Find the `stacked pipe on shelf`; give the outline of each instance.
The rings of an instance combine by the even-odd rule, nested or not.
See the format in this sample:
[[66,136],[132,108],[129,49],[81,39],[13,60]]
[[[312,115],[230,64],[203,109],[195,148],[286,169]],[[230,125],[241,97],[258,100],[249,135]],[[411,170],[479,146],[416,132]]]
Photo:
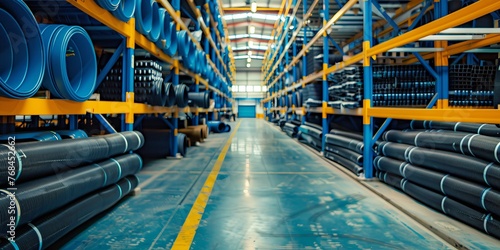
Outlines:
[[[143,147],[144,139],[141,133],[135,131],[81,139],[70,139],[53,141],[17,143],[15,149],[8,144],[0,148],[0,155],[4,157],[0,162],[1,169],[0,174],[6,180],[0,181],[1,190],[0,195],[0,221],[2,222],[0,235],[9,238],[15,238],[15,241],[2,241],[1,245],[22,246],[41,245],[41,240],[33,242],[29,239],[39,239],[40,233],[38,238],[24,237],[26,230],[33,228],[33,222],[46,223],[47,216],[55,214],[61,215],[61,209],[70,206],[78,200],[101,189],[112,187],[116,184],[125,183],[127,187],[123,189],[124,195],[133,189],[133,178],[126,176],[132,176],[142,169],[142,159],[136,154],[128,153]],[[53,220],[49,228],[43,229],[55,228],[66,229],[54,234],[43,235],[48,240],[43,242],[44,247],[49,246],[69,232],[68,227],[74,228],[85,221]],[[86,220],[109,207],[102,207],[98,203],[87,208]],[[109,201],[110,206],[121,199],[123,194]],[[15,194],[11,193],[13,185],[15,185]],[[12,236],[13,227],[16,233]],[[29,247],[21,249],[32,249]]]
[[321,151],[322,147],[322,127],[318,125],[311,123],[307,122],[304,124],[299,126],[298,132],[297,135],[297,139],[301,142],[309,146],[318,151]]
[[500,222],[492,218],[500,215],[500,164],[498,150],[500,130],[495,125],[445,122],[421,121],[412,121],[411,130],[401,131],[389,130],[383,136],[384,142],[380,143],[377,148],[379,155],[374,161],[374,167],[378,172],[377,176],[385,182],[400,189],[414,198],[433,208],[500,239]]
[[452,106],[481,107],[488,107],[493,108],[495,78],[497,66],[493,65],[484,66],[474,65],[451,65],[449,69],[449,105]]
[[357,108],[362,107],[363,97],[363,87],[362,89],[363,81],[362,68],[354,66],[352,67],[347,67],[343,69],[331,74],[328,76],[329,86],[328,90],[330,99],[329,105],[334,108],[339,109],[343,107],[348,108]]
[[290,121],[285,123],[283,127],[281,127],[282,131],[292,138],[296,138],[298,134],[299,130],[300,125],[301,127],[301,122],[296,120],[292,120]]
[[353,173],[358,176],[363,173],[363,151],[364,145],[363,140],[363,136],[355,133],[339,130],[332,129],[325,137],[326,144],[325,145],[325,157],[339,164]]
[[[177,103],[181,107],[186,105],[188,92],[184,93],[185,89],[180,89],[182,92],[178,99],[177,97],[176,90],[172,84],[172,83],[164,81],[162,74],[162,68],[157,61],[142,59],[135,62],[134,73],[134,102],[141,103],[146,103],[155,106],[165,106],[170,107]],[[110,71],[96,91],[101,95],[101,100],[116,101],[122,101],[122,87],[123,83],[122,74],[122,62],[119,60]]]
[[[15,0],[1,2],[0,6],[2,10],[0,21],[0,40],[7,41],[1,50],[5,58],[10,58],[1,66],[0,96],[18,99],[25,99],[34,96],[41,86],[51,92],[53,97],[81,102],[90,98],[95,88],[97,75],[97,64],[93,43],[85,30],[78,26],[70,26],[54,24],[49,25],[43,24],[38,25],[36,20],[31,11],[23,1]],[[14,43],[13,36],[17,42]]]

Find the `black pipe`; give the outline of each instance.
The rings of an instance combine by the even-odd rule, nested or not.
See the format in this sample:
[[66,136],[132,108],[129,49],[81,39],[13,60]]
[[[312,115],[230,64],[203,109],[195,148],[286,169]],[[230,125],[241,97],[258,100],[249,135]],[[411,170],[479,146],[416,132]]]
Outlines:
[[358,140],[352,139],[337,135],[328,134],[324,137],[326,137],[326,143],[338,146],[363,154],[363,150],[364,146],[363,142]]
[[11,250],[33,250],[44,249],[52,245],[72,230],[76,228],[95,216],[111,207],[137,187],[139,182],[137,176],[128,176],[117,183],[94,193],[81,198],[63,207],[32,221],[31,223],[15,229],[16,233],[15,242],[9,242],[6,238],[0,239],[0,249]]
[[210,105],[209,92],[203,92],[197,93],[193,92],[189,92],[188,95],[190,101],[193,106],[196,106],[201,108],[205,108],[205,109],[210,107]]
[[[8,177],[15,177],[17,184],[30,180],[52,175],[71,168],[82,166],[128,152],[136,150],[143,146],[144,138],[140,132],[133,131],[88,138],[70,140],[39,142],[20,143],[15,145],[15,148],[8,145],[0,146],[0,187],[4,187],[8,185]],[[11,171],[12,166],[16,169]]]
[[163,106],[170,107],[171,107],[175,105],[176,99],[176,95],[175,88],[173,84],[169,82],[164,82],[165,87],[165,92],[164,94],[166,97],[165,105]]
[[[381,174],[385,182],[403,191],[415,199],[438,211],[442,212],[447,215],[465,223],[479,230],[487,233],[497,238],[500,238],[500,221],[494,219],[491,214],[485,213],[469,207],[458,202],[449,197],[441,195],[417,185],[400,177],[390,174]],[[385,181],[389,179],[391,181]]]
[[345,158],[340,155],[330,152],[325,152],[325,157],[341,165],[355,174],[359,176],[363,171],[363,169],[355,162],[350,161],[350,160]]
[[411,163],[415,165],[450,174],[481,184],[487,185],[500,190],[500,166],[496,164],[487,162],[479,159],[454,153],[420,148],[402,144],[383,142],[379,148],[379,153],[392,158]]
[[362,165],[363,161],[363,155],[351,150],[341,147],[326,143],[325,148],[325,150],[334,153],[343,157],[349,160],[358,164],[358,165]]
[[301,125],[299,128],[299,130],[303,132],[308,134],[309,135],[315,137],[313,138],[321,139],[322,137],[322,130],[318,129],[315,127],[307,125]]
[[178,153],[179,153],[184,157],[188,156],[187,155],[188,139],[186,135],[182,133],[178,133],[177,140],[178,138]]
[[12,198],[10,195],[11,191],[7,189],[0,189],[0,236],[6,235],[8,228],[9,218],[14,215],[9,214],[9,206],[12,199],[16,200],[16,209],[21,213],[15,213],[17,222],[17,226],[23,225],[44,214],[60,207],[84,195],[117,182],[125,176],[132,175],[138,172],[142,167],[142,160],[137,154],[129,154],[114,158],[95,164],[67,171],[51,176],[16,185],[17,190]]
[[408,163],[395,160],[385,157],[376,158],[376,167],[382,171],[402,176],[404,178],[430,190],[437,192],[479,209],[483,209],[500,216],[500,194],[499,192],[488,187],[473,183],[463,179],[458,178],[448,174],[417,167]]
[[500,128],[494,125],[490,124],[465,123],[459,122],[450,122],[428,121],[412,121],[410,125],[412,129],[422,129],[420,128],[429,129],[440,129],[465,132],[479,134],[483,135],[496,137],[500,137]]

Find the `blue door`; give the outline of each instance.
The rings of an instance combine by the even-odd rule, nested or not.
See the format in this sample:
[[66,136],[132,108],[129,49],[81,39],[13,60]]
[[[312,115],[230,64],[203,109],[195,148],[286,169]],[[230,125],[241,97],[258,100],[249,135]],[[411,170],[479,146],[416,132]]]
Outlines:
[[247,106],[243,106],[239,105],[238,108],[238,114],[239,118],[255,118],[256,116],[256,107],[255,105]]

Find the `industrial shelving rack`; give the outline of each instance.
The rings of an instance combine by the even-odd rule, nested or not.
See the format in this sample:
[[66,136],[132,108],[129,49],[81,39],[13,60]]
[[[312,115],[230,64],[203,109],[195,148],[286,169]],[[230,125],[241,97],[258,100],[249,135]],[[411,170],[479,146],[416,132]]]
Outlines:
[[[328,56],[324,56],[322,70],[309,75],[303,66],[303,78],[296,81],[289,87],[285,87],[282,77],[288,77],[290,73],[296,76],[297,69],[296,64],[302,59],[306,66],[306,53],[323,36],[323,54],[329,55],[329,42],[333,44],[342,56],[346,51],[328,37],[328,30],[346,14],[359,0],[349,0],[344,4],[340,1],[336,1],[340,9],[333,17],[329,17],[329,0],[324,0],[321,11],[323,15],[323,26],[309,41],[306,35],[302,36],[303,46],[299,52],[297,51],[296,38],[302,28],[303,34],[307,34],[307,23],[319,0],[314,0],[309,7],[307,0],[284,0],[279,15],[284,17],[294,5],[294,12],[289,17],[293,19],[295,30],[290,39],[287,34],[290,29],[278,29],[270,43],[276,42],[281,45],[284,37],[285,46],[267,50],[263,67],[263,85],[268,85],[269,95],[262,102],[265,106],[266,112],[279,112],[287,115],[287,107],[271,107],[272,100],[304,87],[318,79],[322,79],[323,91],[322,107],[309,109],[292,107],[292,117],[301,116],[304,122],[306,113],[321,113],[324,136],[329,132],[329,121],[335,115],[360,116],[363,122],[364,152],[363,162],[365,178],[373,178],[373,146],[390,124],[392,119],[450,121],[463,122],[500,123],[500,110],[496,109],[454,107],[448,106],[448,61],[450,56],[468,52],[500,42],[500,34],[496,32],[486,33],[482,39],[462,41],[449,46],[447,41],[435,41],[434,47],[426,50],[419,48],[403,48],[408,52],[413,52],[412,56],[404,60],[403,64],[421,63],[436,80],[436,90],[433,98],[426,108],[390,107],[372,107],[373,84],[372,65],[377,56],[390,50],[403,47],[420,39],[460,25],[496,11],[500,8],[500,1],[490,0],[469,1],[468,5],[448,15],[448,0],[412,0],[400,7],[391,19],[376,0],[359,1],[363,11],[363,30],[346,41],[348,51],[359,51],[348,59],[334,65],[329,65]],[[335,109],[328,106],[328,75],[358,62],[363,62],[363,108],[353,109]],[[388,35],[395,30],[399,31],[402,25],[410,26],[406,32],[373,46],[374,32],[379,36]],[[434,20],[419,27],[415,25],[426,11],[433,11]],[[412,13],[398,24],[393,20],[419,5],[424,6],[420,13]],[[386,18],[373,23],[372,5]],[[374,135],[373,118],[387,118]],[[297,7],[303,3],[303,17],[300,24],[295,17]],[[279,17],[274,28],[286,25],[286,19]],[[426,60],[433,58],[435,63],[433,68]],[[289,58],[288,51],[292,47],[293,58]],[[321,150],[325,150],[325,136]]]
[[[207,117],[209,112],[213,112],[212,117],[218,112],[227,110],[226,105],[234,102],[234,99],[210,85],[208,81],[184,67],[177,58],[173,58],[165,54],[153,43],[135,29],[135,18],[131,19],[126,23],[119,20],[92,0],[68,0],[66,1],[84,13],[100,22],[105,26],[124,37],[122,44],[116,49],[112,58],[98,76],[98,83],[103,80],[119,57],[123,56],[123,72],[122,81],[125,97],[121,102],[111,101],[94,101],[76,102],[65,100],[31,98],[24,100],[19,100],[0,97],[0,113],[1,123],[14,123],[16,115],[69,115],[69,121],[70,129],[77,129],[77,122],[76,115],[94,114],[99,115],[104,114],[109,115],[122,114],[122,131],[134,130],[134,122],[140,122],[144,116],[139,116],[135,119],[136,115],[157,114],[172,116],[171,122],[167,122],[173,131],[173,140],[172,155],[177,156],[177,140],[179,112],[194,112],[193,122],[199,124],[199,113],[206,113]],[[199,92],[199,84],[205,85],[206,89],[213,91],[214,95],[219,95],[222,103],[220,109],[215,109],[164,107],[158,107],[140,103],[134,103],[134,75],[133,62],[136,45],[157,58],[171,65],[173,84],[178,85],[180,72],[193,78],[196,84],[195,91]],[[205,44],[201,45],[194,37],[182,20],[181,15],[180,0],[174,0],[170,3],[165,0],[156,0],[165,9],[176,24],[177,31],[186,30],[198,49],[203,49],[207,54],[207,59],[214,72],[227,82],[231,87],[235,74],[234,60],[231,48],[229,48],[229,59],[224,60],[221,54],[222,40],[215,23],[222,18],[212,16],[209,7],[210,2],[218,1],[219,11],[223,13],[220,0],[206,0],[202,8],[198,8],[192,0],[188,0],[189,6],[196,15],[197,28],[202,31],[205,38]],[[114,132],[112,127],[104,120],[103,116],[99,116],[101,122],[108,131]],[[227,24],[222,20],[224,29],[227,30]],[[212,46],[212,54],[208,53]],[[227,36],[225,43],[229,44]]]

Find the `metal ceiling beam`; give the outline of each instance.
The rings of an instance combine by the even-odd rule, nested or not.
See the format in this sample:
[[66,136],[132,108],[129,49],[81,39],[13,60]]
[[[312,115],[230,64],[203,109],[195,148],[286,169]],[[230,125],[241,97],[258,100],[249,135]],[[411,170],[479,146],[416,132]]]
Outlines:
[[[250,12],[251,10],[250,6],[245,6],[241,7],[228,7],[222,9],[226,12]],[[257,12],[279,12],[280,10],[280,8],[265,7],[261,7],[257,6]]]
[[247,27],[250,25],[256,26],[257,27],[274,28],[274,24],[270,23],[259,22],[251,21],[244,21],[240,22],[228,23],[228,27],[233,27],[238,28],[243,27]]

